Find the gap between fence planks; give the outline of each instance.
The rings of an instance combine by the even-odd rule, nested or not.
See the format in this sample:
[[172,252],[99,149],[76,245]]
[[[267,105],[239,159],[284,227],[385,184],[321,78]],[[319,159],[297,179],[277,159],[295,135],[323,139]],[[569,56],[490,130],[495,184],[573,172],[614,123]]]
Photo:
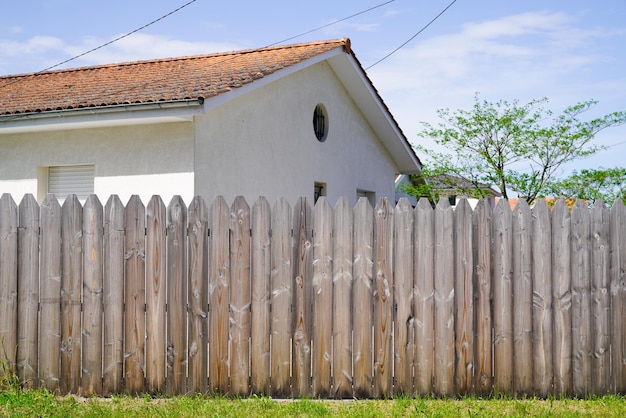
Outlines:
[[522,201],[512,212],[506,201],[493,208],[483,199],[473,211],[464,200],[454,210],[444,199],[434,208],[423,198],[414,209],[405,198],[394,205],[381,198],[374,209],[364,197],[352,208],[344,197],[332,207],[325,197],[312,206],[304,197],[292,206],[283,198],[272,206],[262,197],[251,207],[240,197],[230,206],[220,197],[208,205],[196,196],[189,207],[177,196],[166,206],[157,195],[146,206],[134,195],[125,206],[113,195],[104,207],[94,194],[83,205],[72,195],[62,205],[49,195],[40,206],[30,194],[17,205],[6,193],[0,199],[0,359],[28,386],[46,388],[57,393],[110,395],[118,393],[218,393],[241,396],[387,397],[418,394],[455,395],[501,393],[539,397],[623,393],[626,387],[626,340],[623,320],[626,307],[626,208],[617,201],[610,210],[601,202],[589,208],[579,201],[571,210],[560,200],[551,211],[541,200],[532,210]]

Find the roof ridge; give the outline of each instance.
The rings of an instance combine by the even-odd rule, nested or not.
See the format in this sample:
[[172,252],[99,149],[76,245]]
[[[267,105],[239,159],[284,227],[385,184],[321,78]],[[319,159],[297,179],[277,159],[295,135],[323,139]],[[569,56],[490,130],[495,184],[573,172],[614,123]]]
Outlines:
[[273,45],[257,48],[252,48],[240,50],[235,50],[212,53],[159,58],[131,61],[126,61],[115,63],[110,63],[68,68],[18,74],[0,75],[0,80],[23,78],[51,74],[69,73],[116,67],[120,67],[158,63],[182,61],[209,58],[225,57],[239,55],[243,55],[257,52],[304,47],[308,47],[316,45],[326,45],[336,43],[342,45],[346,50],[346,52],[350,52],[350,42],[349,38],[338,38],[330,40],[305,42],[293,44]]

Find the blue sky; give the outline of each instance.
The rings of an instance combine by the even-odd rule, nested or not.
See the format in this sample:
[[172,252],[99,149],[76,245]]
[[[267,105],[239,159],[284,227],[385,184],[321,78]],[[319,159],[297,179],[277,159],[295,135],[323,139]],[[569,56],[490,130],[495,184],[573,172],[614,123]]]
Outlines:
[[[587,116],[594,117],[626,108],[626,0],[480,1],[459,0],[427,29],[399,51],[366,71],[409,140],[417,143],[422,121],[437,123],[436,110],[442,108],[471,108],[475,93],[490,101],[502,99],[525,101],[546,96],[549,100],[548,107],[557,112],[577,102],[594,99],[600,102]],[[452,0],[360,0],[272,1],[268,2],[198,0],[178,12],[131,36],[64,65],[68,67],[261,47],[272,44],[371,8],[375,9],[345,21],[285,42],[289,43],[348,37],[361,64],[367,68],[407,40],[445,8]],[[185,4],[189,0],[127,0],[123,1],[31,0],[4,4],[0,20],[0,75],[40,71],[138,28]],[[597,138],[597,142],[611,147],[596,156],[568,166],[567,171],[573,168],[626,166],[626,125],[604,131]]]

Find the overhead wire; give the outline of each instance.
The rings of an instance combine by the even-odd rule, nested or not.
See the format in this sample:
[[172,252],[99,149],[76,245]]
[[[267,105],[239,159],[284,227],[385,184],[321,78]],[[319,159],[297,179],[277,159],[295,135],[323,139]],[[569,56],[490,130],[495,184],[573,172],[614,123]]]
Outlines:
[[380,59],[369,66],[364,69],[368,70],[376,65],[385,60],[408,44],[425,30],[432,24],[448,10],[458,0],[454,0],[447,6],[437,15],[417,32],[407,40],[399,46],[389,53]]
[[[174,14],[197,1],[198,0],[190,0],[190,1],[152,21],[140,27],[91,49],[79,54],[39,71],[35,72],[34,75],[40,74],[53,69],[91,53],[110,45],[134,34],[166,18]],[[14,79],[13,81],[0,85],[0,89],[19,81],[19,79]]]

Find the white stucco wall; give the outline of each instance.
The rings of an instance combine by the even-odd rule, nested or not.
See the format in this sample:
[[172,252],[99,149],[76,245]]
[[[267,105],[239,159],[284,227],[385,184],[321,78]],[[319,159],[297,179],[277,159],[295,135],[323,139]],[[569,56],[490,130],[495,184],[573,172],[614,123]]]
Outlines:
[[[272,205],[278,196],[286,196],[293,204],[300,195],[312,200],[315,181],[326,183],[327,197],[332,205],[341,196],[346,196],[355,204],[357,188],[376,193],[376,198],[384,196],[394,200],[394,179],[397,169],[390,156],[338,80],[329,65],[323,62],[278,80],[209,110],[205,115],[196,116],[196,192],[210,201],[216,196],[223,195],[230,204],[237,195],[243,195],[251,205],[258,195],[264,195]],[[312,121],[314,109],[321,102],[328,111],[329,132],[326,141],[321,144],[315,137]]]
[[194,133],[193,124],[189,122],[140,125],[86,129],[66,130],[0,135],[0,193],[11,193],[18,203],[25,193],[31,193],[41,200],[42,196],[38,196],[38,174],[42,183],[40,167],[81,164],[95,164],[94,188],[104,206],[110,194],[118,194],[124,204],[132,194],[138,194],[146,205],[153,194],[161,194],[166,206],[173,195],[180,194],[188,204],[193,197],[193,149]]

